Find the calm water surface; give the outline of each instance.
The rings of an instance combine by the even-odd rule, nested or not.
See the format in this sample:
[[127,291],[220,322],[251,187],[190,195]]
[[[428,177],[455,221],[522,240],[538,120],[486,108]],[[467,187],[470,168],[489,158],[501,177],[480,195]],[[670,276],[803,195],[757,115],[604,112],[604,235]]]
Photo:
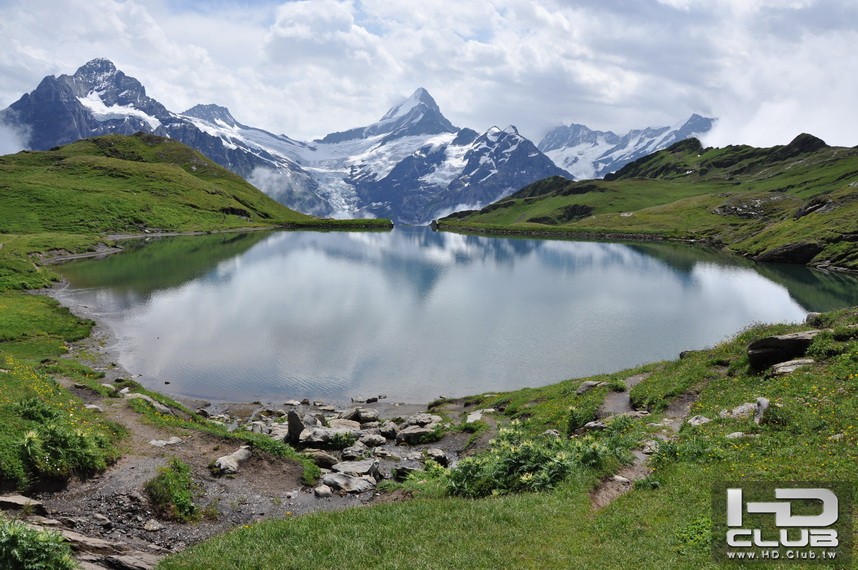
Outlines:
[[406,228],[387,233],[332,233],[292,232],[175,238],[134,245],[128,253],[103,260],[70,263],[59,268],[72,284],[62,293],[70,303],[88,306],[114,330],[120,362],[151,388],[204,399],[233,401],[317,398],[339,401],[383,394],[396,401],[424,402],[434,398],[542,385],[565,379],[619,370],[650,361],[675,358],[680,351],[711,346],[755,322],[801,321],[808,311],[858,304],[858,279],[792,267],[758,265],[685,246],[504,239],[434,233],[424,228]]

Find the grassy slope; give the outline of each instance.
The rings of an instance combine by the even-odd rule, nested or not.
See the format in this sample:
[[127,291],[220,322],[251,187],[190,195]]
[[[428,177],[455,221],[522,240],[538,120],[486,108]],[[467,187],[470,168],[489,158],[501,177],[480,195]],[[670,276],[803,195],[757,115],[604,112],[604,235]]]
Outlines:
[[[85,140],[45,152],[26,152],[0,157],[0,388],[0,489],[25,489],[55,479],[97,471],[118,456],[116,444],[123,430],[84,408],[83,402],[59,386],[54,378],[61,376],[98,390],[101,375],[73,361],[57,358],[67,352],[66,343],[87,337],[94,323],[79,319],[51,299],[19,291],[50,285],[58,276],[37,262],[37,254],[59,250],[72,253],[89,252],[113,233],[133,234],[150,231],[192,232],[258,228],[389,229],[389,220],[322,220],[292,211],[272,200],[246,182],[180,143],[148,135],[131,136],[109,136]],[[264,236],[256,233],[201,236],[194,242],[180,240],[162,246],[158,262],[149,267],[128,268],[126,278],[133,281],[136,271],[161,271],[170,255],[181,257],[181,247],[204,247],[211,240],[241,252]],[[283,446],[269,451],[283,455],[292,453]],[[185,428],[197,422],[208,429],[202,419],[194,416]],[[204,268],[183,266],[189,275]]]
[[[751,257],[761,257],[789,244],[818,244],[821,250],[812,260],[815,265],[827,263],[858,270],[858,168],[858,149],[823,147],[804,134],[788,145],[764,150],[745,146],[702,149],[694,138],[634,162],[606,180],[572,182],[557,178],[538,182],[477,212],[457,214],[439,221],[440,229],[483,232],[532,233],[553,236],[599,235],[704,240]],[[819,206],[814,212],[795,219],[797,212],[809,206]]]
[[[636,488],[601,511],[591,511],[589,491],[598,482],[595,474],[584,470],[554,491],[471,500],[445,497],[428,491],[412,501],[269,522],[238,529],[163,561],[159,568],[323,568],[360,566],[378,568],[603,568],[607,569],[718,568],[709,551],[711,484],[727,481],[790,480],[854,481],[858,457],[858,334],[839,328],[841,341],[824,337],[812,347],[817,364],[783,378],[750,371],[745,352],[749,341],[763,336],[811,327],[777,325],[756,327],[711,350],[696,352],[679,361],[656,364],[594,379],[608,381],[648,370],[652,375],[632,391],[632,400],[652,411],[652,415],[634,422],[639,433],[658,430],[646,424],[659,421],[661,409],[684,392],[700,391],[690,415],[703,414],[716,420],[701,427],[684,426],[674,444],[665,446],[654,458],[656,468],[647,485]],[[574,392],[581,380],[571,380],[548,387],[472,398],[474,407],[499,406],[510,417],[522,419],[534,435],[549,426],[564,432],[568,408],[593,409],[593,391],[577,397]],[[768,423],[757,425],[751,420],[721,420],[717,413],[760,396],[768,397],[775,406]],[[858,325],[858,310],[853,309],[825,315],[822,326]],[[724,436],[735,431],[757,434],[756,438],[731,440]],[[799,568],[805,565],[790,563],[765,568]],[[421,489],[419,478],[409,482],[410,488]]]

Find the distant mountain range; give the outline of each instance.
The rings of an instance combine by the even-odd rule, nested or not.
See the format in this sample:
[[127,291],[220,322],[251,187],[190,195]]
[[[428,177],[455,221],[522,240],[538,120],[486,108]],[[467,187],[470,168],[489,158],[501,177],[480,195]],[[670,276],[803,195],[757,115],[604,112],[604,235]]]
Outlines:
[[28,132],[31,149],[47,149],[88,137],[112,133],[129,134],[142,131],[172,138],[196,149],[223,166],[234,171],[277,200],[298,211],[319,216],[346,217],[388,217],[399,223],[422,224],[461,209],[476,209],[507,196],[526,185],[551,176],[587,178],[611,173],[631,161],[681,139],[708,131],[713,121],[696,115],[678,128],[653,128],[630,132],[622,137],[576,125],[556,128],[536,146],[511,126],[504,129],[493,127],[483,133],[454,126],[442,113],[431,95],[422,87],[371,125],[330,134],[316,141],[304,142],[239,123],[225,107],[211,104],[196,106],[177,114],[147,95],[142,83],[124,74],[107,59],[94,59],[70,75],[48,76],[31,92],[0,112],[0,121]]

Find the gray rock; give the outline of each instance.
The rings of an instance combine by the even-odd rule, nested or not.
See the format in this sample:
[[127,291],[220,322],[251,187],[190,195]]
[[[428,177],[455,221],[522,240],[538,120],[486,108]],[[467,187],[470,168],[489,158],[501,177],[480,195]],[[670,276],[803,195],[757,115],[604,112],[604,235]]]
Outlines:
[[432,460],[442,466],[447,466],[449,463],[449,459],[446,453],[442,450],[438,448],[430,448],[425,451],[427,458]]
[[788,361],[804,355],[812,340],[823,331],[816,329],[807,331],[767,337],[753,342],[748,347],[748,356],[750,365],[755,369],[760,370],[775,364]]
[[103,409],[99,406],[94,404],[89,404],[85,406],[86,409],[99,413],[103,413]]
[[182,443],[181,438],[174,436],[167,440],[151,440],[147,443],[155,447],[161,447],[172,446],[177,445]]
[[746,434],[743,432],[733,432],[725,436],[728,439],[739,439],[744,438]]
[[374,490],[376,486],[375,483],[368,479],[360,477],[355,477],[341,473],[327,473],[322,478],[321,483],[333,489],[337,489],[349,493],[360,493]]
[[335,438],[346,436],[357,433],[353,430],[347,429],[316,427],[315,428],[307,427],[301,431],[298,439],[300,444],[305,445],[329,445]]
[[315,463],[319,467],[329,469],[340,461],[332,455],[321,450],[317,450],[305,450],[303,453]]
[[124,570],[154,570],[157,566],[162,557],[158,555],[137,551],[128,554],[112,555],[107,558],[108,567]]
[[770,401],[766,398],[762,397],[758,397],[756,403],[756,410],[754,416],[754,422],[758,424],[763,420],[766,413],[770,406]]
[[395,423],[389,420],[387,420],[379,426],[379,434],[389,439],[396,439],[399,430]]
[[841,433],[837,433],[828,437],[828,440],[833,441],[839,441],[843,439],[845,434]]
[[149,532],[155,532],[161,530],[166,527],[155,519],[150,519],[143,525],[143,529]]
[[325,484],[323,484],[314,488],[314,493],[316,497],[321,498],[330,498],[333,494],[331,487]]
[[117,392],[116,391],[116,386],[112,384],[108,383],[102,383],[101,386],[108,389],[111,393]]
[[809,312],[806,317],[805,324],[812,326],[821,326],[822,323],[820,318],[822,314],[818,312]]
[[400,465],[396,467],[392,470],[392,477],[394,481],[398,482],[402,482],[406,480],[410,474],[421,471],[423,471],[415,467],[411,466]]
[[361,427],[364,429],[372,429],[379,428],[382,424],[378,421],[372,421],[370,422],[365,422],[361,423]]
[[422,443],[434,433],[434,427],[438,424],[428,424],[424,426],[418,425],[410,425],[397,433],[396,439],[398,443],[404,443],[412,445]]
[[402,458],[396,454],[386,449],[378,447],[372,450],[373,456],[394,461],[398,461]]
[[554,438],[560,438],[561,434],[558,430],[554,429],[548,429],[541,434],[544,436]]
[[592,421],[586,423],[581,429],[581,431],[600,431],[606,429],[607,425],[601,421]]
[[377,481],[381,479],[381,475],[379,471],[379,459],[366,459],[359,461],[352,461],[342,462],[334,465],[331,469],[335,472],[358,477],[365,476],[369,476],[373,478]]
[[309,413],[304,415],[304,416],[301,420],[304,427],[323,427],[324,416],[320,413],[313,414]]
[[341,454],[343,458],[349,460],[360,459],[369,453],[369,449],[367,445],[360,441],[356,441],[353,445],[342,450]]
[[27,510],[38,515],[45,515],[46,511],[42,502],[30,498],[19,494],[11,494],[9,495],[0,496],[0,509],[5,510]]
[[260,421],[252,421],[249,426],[251,432],[259,434],[263,434],[267,433],[268,429],[266,422]]
[[384,445],[387,443],[387,439],[383,436],[379,434],[368,433],[364,433],[360,435],[359,441],[368,447],[376,447]]
[[353,420],[343,419],[332,419],[328,421],[328,426],[331,428],[337,428],[353,430],[360,430],[361,426],[359,422]]
[[278,441],[287,441],[288,439],[289,429],[287,424],[275,423],[270,426],[268,433],[269,437]]
[[804,358],[802,359],[795,359],[773,365],[771,371],[773,375],[779,376],[791,374],[800,368],[804,366],[810,365],[815,363],[815,360],[808,358]]
[[641,448],[642,453],[649,455],[657,452],[660,445],[658,441],[654,440],[649,440],[644,443],[642,450]]
[[283,404],[286,406],[296,407],[301,405],[301,402],[297,400],[288,400]]
[[465,421],[466,424],[473,423],[477,421],[481,421],[484,414],[492,413],[496,412],[494,408],[489,408],[485,409],[476,410],[468,414]]
[[613,481],[626,485],[632,484],[631,483],[630,479],[623,476],[618,475],[614,475],[612,478]]
[[214,463],[213,467],[220,475],[229,475],[236,474],[239,469],[239,464],[250,458],[251,455],[250,446],[241,446],[239,449],[231,454],[220,457]]
[[421,452],[415,451],[414,452],[410,452],[406,454],[405,455],[405,459],[409,461],[420,461],[423,459],[423,455]]
[[425,426],[431,424],[436,424],[441,422],[442,418],[439,416],[426,413],[419,413],[410,417],[404,422],[404,426]]
[[756,403],[748,402],[735,407],[731,410],[722,410],[718,415],[723,419],[746,419],[754,415],[757,408]]
[[333,406],[329,405],[320,405],[322,406],[318,406],[318,410],[324,412],[335,412],[336,410],[337,409]]
[[160,413],[167,415],[173,415],[172,410],[168,407],[155,400],[151,397],[145,394],[137,393],[125,393],[124,398],[129,400],[136,399],[141,399],[149,403],[154,409]]
[[362,424],[379,420],[380,416],[378,410],[370,408],[361,407],[357,409],[358,414],[357,421]]
[[354,421],[358,421],[360,415],[357,407],[353,407],[345,410],[338,415],[342,419],[350,420]]
[[705,416],[701,415],[696,415],[689,419],[687,423],[692,426],[699,426],[708,423],[712,421],[711,419]]
[[606,384],[605,382],[591,381],[585,381],[577,388],[576,392],[577,395],[581,395],[595,388]]

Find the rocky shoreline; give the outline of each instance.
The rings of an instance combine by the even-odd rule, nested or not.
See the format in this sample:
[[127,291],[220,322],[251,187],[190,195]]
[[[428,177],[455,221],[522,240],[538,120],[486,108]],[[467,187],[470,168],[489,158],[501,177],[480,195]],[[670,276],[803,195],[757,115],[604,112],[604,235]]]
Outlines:
[[[494,429],[475,439],[454,426],[480,419],[495,428],[490,412],[480,413],[465,408],[463,401],[448,401],[430,412],[426,404],[404,404],[373,396],[361,402],[325,402],[306,399],[248,403],[210,402],[175,397],[183,405],[228,430],[246,430],[290,444],[319,467],[322,475],[312,487],[304,484],[301,464],[203,432],[150,425],[128,405],[134,399],[146,400],[163,414],[184,414],[125,388],[107,397],[65,378],[56,378],[66,388],[129,432],[121,459],[102,473],[86,480],[72,479],[65,488],[44,490],[6,502],[5,506],[34,527],[63,533],[83,568],[153,568],[162,557],[236,527],[262,520],[406,499],[409,495],[401,490],[390,492],[377,488],[383,480],[401,481],[411,473],[424,469],[428,460],[443,466],[454,464],[460,456],[484,448]],[[93,308],[74,303],[62,284],[38,293],[50,295],[80,317],[92,319],[96,324],[88,338],[70,345],[68,356],[104,374],[103,385],[115,389],[115,383],[134,376],[116,363],[115,335]],[[160,518],[143,488],[173,456],[190,465],[196,500],[205,514],[200,522],[185,524]]]

